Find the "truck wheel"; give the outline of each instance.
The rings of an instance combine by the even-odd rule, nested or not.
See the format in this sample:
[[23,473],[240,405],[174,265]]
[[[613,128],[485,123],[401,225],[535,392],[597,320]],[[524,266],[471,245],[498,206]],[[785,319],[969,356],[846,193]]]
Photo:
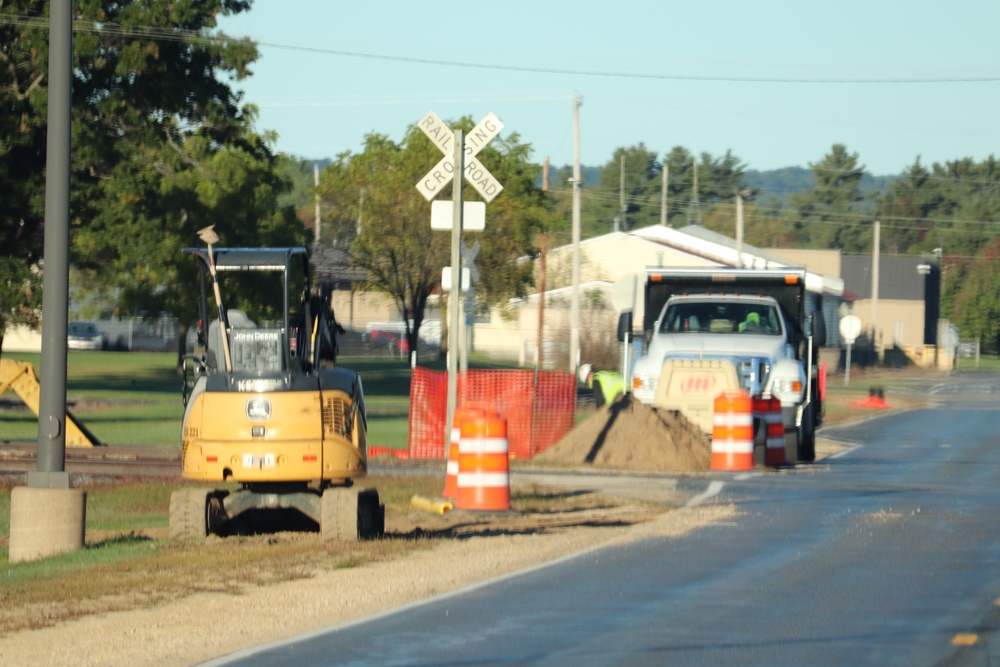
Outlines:
[[815,461],[815,426],[814,411],[815,407],[812,403],[804,413],[801,428],[801,435],[799,438],[798,453],[800,461],[811,462]]
[[172,539],[189,540],[204,540],[208,533],[208,515],[209,497],[212,493],[203,489],[181,489],[171,493],[169,511],[169,534]]

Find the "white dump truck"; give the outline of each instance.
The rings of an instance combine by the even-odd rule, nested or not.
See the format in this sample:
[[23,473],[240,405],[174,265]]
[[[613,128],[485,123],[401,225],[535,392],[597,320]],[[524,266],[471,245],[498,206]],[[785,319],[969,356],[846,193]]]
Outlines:
[[821,310],[806,315],[805,269],[740,269],[736,268],[680,269],[650,268],[645,272],[645,304],[643,331],[646,352],[631,367],[630,387],[636,399],[655,406],[679,410],[706,432],[711,432],[715,398],[724,391],[742,388],[752,396],[775,396],[781,401],[786,437],[786,458],[790,462],[815,460],[815,429],[820,425],[823,412],[820,400],[817,353],[812,331],[825,332]]

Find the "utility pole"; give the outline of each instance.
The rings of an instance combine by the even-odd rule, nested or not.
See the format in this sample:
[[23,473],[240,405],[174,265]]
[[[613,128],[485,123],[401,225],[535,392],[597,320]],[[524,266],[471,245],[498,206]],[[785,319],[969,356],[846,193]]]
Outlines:
[[572,273],[572,286],[569,363],[569,370],[575,374],[579,364],[580,324],[580,236],[581,232],[580,189],[581,176],[580,167],[580,142],[579,109],[582,103],[580,96],[575,95],[573,102],[574,153],[572,203],[572,242],[573,246]]
[[85,539],[86,491],[71,487],[71,477],[65,467],[68,303],[69,299],[69,263],[71,194],[71,179],[72,12],[72,0],[52,0],[49,9],[49,43],[45,193],[44,267],[43,280],[41,382],[39,393],[37,448],[37,470],[27,472],[27,486],[17,486],[11,490],[8,558],[11,563],[38,559],[83,548]]
[[699,182],[698,181],[698,168],[697,155],[693,156],[693,197],[692,195],[693,204],[692,208],[689,212],[689,224],[700,224]]
[[622,231],[627,231],[625,198],[625,187],[624,180],[625,176],[624,163],[624,151],[620,158],[620,211],[621,227]]
[[320,241],[320,195],[318,191],[319,181],[319,167],[318,163],[314,163],[314,185],[316,189],[315,200],[315,243],[318,245]]
[[668,218],[667,200],[668,180],[668,175],[669,169],[668,165],[664,161],[662,176],[661,207],[661,225],[666,227]]
[[876,220],[874,224],[873,254],[872,267],[872,290],[871,311],[872,333],[872,341],[877,352],[878,348],[878,309],[879,287],[880,240],[880,221]]
[[741,269],[743,265],[742,258],[742,250],[744,226],[743,197],[743,192],[737,189],[736,197],[736,267]]

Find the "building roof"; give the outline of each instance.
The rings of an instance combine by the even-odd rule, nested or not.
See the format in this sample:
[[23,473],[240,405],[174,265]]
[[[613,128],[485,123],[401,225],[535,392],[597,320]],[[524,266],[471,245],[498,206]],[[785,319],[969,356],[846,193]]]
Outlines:
[[[634,230],[631,234],[689,254],[727,266],[740,265],[751,268],[783,268],[792,266],[787,260],[762,250],[744,242],[738,253],[735,240],[699,226],[691,225],[678,229],[661,225],[654,225]],[[831,277],[807,270],[806,284],[809,291],[836,296],[842,296],[845,285],[843,280],[838,277]]]

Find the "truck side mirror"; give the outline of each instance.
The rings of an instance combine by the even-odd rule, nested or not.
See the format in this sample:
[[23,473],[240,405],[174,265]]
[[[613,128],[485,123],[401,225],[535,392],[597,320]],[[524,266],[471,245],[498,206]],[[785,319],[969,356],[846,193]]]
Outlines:
[[620,313],[618,324],[617,337],[619,342],[623,342],[630,343],[633,339],[633,314],[631,310]]

